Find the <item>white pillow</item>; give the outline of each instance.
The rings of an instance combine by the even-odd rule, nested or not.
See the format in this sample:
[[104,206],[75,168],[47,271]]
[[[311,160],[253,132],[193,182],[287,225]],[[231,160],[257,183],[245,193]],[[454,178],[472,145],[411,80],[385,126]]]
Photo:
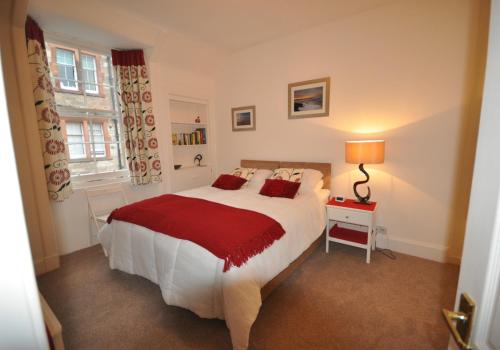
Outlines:
[[323,186],[323,175],[320,171],[313,169],[304,169],[301,180],[301,184],[298,191],[299,194],[303,194],[310,193],[316,191],[321,181],[321,185],[320,190]]
[[317,184],[314,189],[315,192],[317,192],[323,189],[324,183],[323,179],[322,181],[321,179]]
[[276,179],[289,181],[294,182],[302,182],[302,179],[303,173],[305,169],[293,168],[277,168],[279,169],[275,169],[271,177],[271,179]]
[[234,176],[238,176],[247,180],[249,182],[254,175],[257,169],[258,168],[246,168],[238,167],[240,168],[236,168],[231,172],[229,174]]
[[273,171],[266,169],[257,169],[254,175],[248,183],[248,188],[253,189],[257,189],[255,190],[260,191],[261,188],[264,184],[266,179],[268,179],[273,173]]

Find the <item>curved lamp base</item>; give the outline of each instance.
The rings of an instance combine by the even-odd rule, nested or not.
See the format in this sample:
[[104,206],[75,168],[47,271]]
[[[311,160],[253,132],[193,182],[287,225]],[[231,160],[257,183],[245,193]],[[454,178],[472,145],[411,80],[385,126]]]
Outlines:
[[368,204],[371,195],[371,191],[369,186],[367,186],[368,192],[366,196],[361,196],[358,192],[356,187],[362,184],[368,183],[369,179],[369,175],[364,168],[364,164],[363,163],[359,165],[359,169],[366,177],[366,179],[362,181],[356,181],[353,185],[353,190],[356,197],[359,203],[364,204]]

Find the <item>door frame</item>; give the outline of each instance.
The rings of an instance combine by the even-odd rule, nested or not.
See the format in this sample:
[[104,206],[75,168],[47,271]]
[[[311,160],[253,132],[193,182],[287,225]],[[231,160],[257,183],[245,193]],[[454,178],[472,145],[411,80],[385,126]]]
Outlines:
[[[457,311],[461,293],[468,293],[477,304],[476,313],[472,331],[472,346],[478,349],[493,349],[488,342],[500,280],[500,210],[500,160],[497,152],[492,151],[500,149],[500,100],[497,95],[500,90],[500,0],[492,0],[491,5],[487,60],[486,67],[484,89],[474,169],[461,268],[456,297],[455,309]],[[451,342],[449,347],[454,347]]]

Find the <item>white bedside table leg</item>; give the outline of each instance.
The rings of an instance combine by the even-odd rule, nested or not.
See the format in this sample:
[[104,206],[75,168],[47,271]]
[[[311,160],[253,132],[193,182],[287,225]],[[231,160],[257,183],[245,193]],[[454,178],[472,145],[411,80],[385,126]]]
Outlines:
[[371,224],[368,228],[368,233],[367,237],[368,241],[367,244],[367,248],[366,263],[369,264],[370,262],[371,255],[372,241],[372,227]]
[[326,234],[326,253],[329,253],[329,237],[330,225],[330,221],[327,217]]
[[373,228],[372,230],[372,234],[371,232],[372,238],[372,242],[371,247],[372,251],[375,251],[376,244],[376,240],[377,236],[376,232]]

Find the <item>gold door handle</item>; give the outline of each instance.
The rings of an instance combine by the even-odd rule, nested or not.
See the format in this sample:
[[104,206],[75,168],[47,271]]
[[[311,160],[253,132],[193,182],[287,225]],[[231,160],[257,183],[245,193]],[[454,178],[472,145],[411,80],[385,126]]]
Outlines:
[[457,312],[448,310],[443,308],[442,312],[448,327],[454,339],[461,350],[472,350],[472,347],[463,340],[462,337],[458,331],[456,325],[452,322],[457,321],[462,321],[462,322],[467,320],[467,315],[461,312]]
[[462,294],[460,299],[459,312],[451,311],[446,309],[442,309],[442,312],[447,325],[456,343],[461,350],[471,350],[473,349],[470,343],[475,305],[474,301],[466,294]]

